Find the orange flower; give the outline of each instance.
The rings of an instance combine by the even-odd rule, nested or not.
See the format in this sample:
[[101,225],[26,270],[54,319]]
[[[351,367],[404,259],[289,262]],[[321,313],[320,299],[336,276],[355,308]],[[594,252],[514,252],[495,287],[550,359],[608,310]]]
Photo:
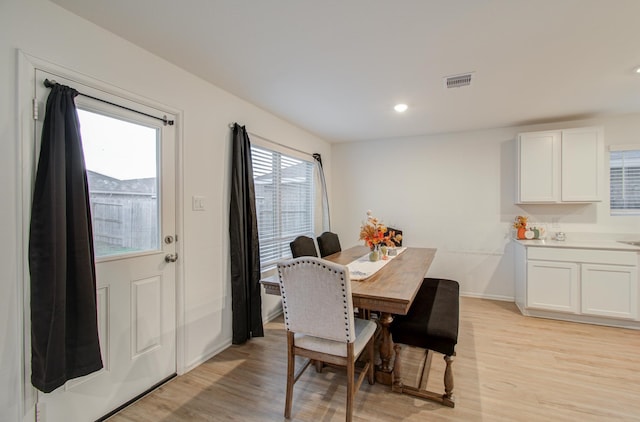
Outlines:
[[387,227],[381,222],[373,216],[371,211],[367,211],[367,221],[363,223],[361,227],[359,240],[364,240],[365,245],[372,249],[377,245],[382,244],[389,246],[395,246],[394,240],[399,242],[402,239],[392,231],[388,232]]

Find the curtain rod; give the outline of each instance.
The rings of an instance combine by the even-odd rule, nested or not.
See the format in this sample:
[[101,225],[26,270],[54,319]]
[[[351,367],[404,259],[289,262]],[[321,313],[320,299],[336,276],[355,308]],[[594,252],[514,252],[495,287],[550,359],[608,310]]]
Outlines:
[[[314,158],[314,154],[291,147],[272,140],[271,140],[260,135],[252,132],[247,131],[250,135],[258,137],[268,142],[279,146]],[[230,122],[229,127],[229,128],[233,129],[235,124],[231,123]]]
[[[131,108],[114,103],[109,101],[98,98],[85,94],[78,92],[78,95],[95,100],[124,109],[130,111],[152,118],[163,122],[165,126],[170,124],[170,126],[174,125],[174,120],[169,120],[165,114],[162,118],[139,111]],[[44,86],[48,88],[52,88],[59,83],[54,80],[44,79]]]

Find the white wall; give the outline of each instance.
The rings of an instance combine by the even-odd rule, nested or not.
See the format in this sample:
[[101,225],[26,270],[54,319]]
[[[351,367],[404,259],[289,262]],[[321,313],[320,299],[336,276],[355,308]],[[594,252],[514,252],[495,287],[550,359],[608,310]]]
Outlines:
[[[184,365],[189,367],[231,343],[231,321],[227,224],[229,157],[229,122],[238,121],[260,135],[305,151],[322,153],[329,186],[333,188],[331,199],[333,230],[339,233],[344,248],[357,243],[358,229],[368,208],[381,218],[404,229],[407,245],[437,247],[438,253],[430,274],[458,279],[465,293],[512,299],[512,258],[506,234],[514,215],[525,213],[542,222],[558,217],[563,231],[640,232],[638,217],[609,217],[606,203],[583,206],[513,206],[515,172],[513,167],[515,134],[520,131],[556,128],[563,124],[544,125],[331,146],[324,141],[205,82],[44,0],[1,0],[0,7],[0,195],[4,203],[0,210],[0,237],[0,369],[0,421],[19,421],[21,362],[22,357],[20,331],[21,300],[18,296],[23,254],[17,249],[22,232],[19,223],[19,174],[23,163],[18,161],[20,137],[16,90],[17,72],[16,49],[182,111],[184,116],[182,127],[184,182],[182,199],[184,219],[182,267],[184,271],[186,335]],[[640,115],[568,123],[567,126],[605,125],[605,143],[640,143]],[[191,212],[191,196],[205,196],[207,211]],[[263,313],[272,313],[280,298],[268,297]]]
[[[512,300],[514,296],[513,275],[513,256],[509,239],[511,223],[516,215],[529,215],[534,222],[548,223],[552,231],[604,233],[640,233],[640,217],[617,217],[609,215],[608,184],[606,180],[605,200],[601,203],[586,205],[515,205],[515,139],[518,132],[602,125],[605,132],[605,144],[640,144],[640,115],[634,114],[588,120],[437,135],[333,145],[333,183],[332,221],[344,247],[358,243],[359,227],[369,208],[388,225],[403,229],[406,245],[438,248],[436,258],[429,272],[430,276],[450,278],[460,281],[462,294]],[[608,178],[608,151],[606,155],[604,174]],[[559,223],[554,229],[550,223],[555,220]]]
[[[228,222],[230,141],[228,124],[236,121],[262,136],[304,151],[321,153],[328,169],[331,163],[330,144],[226,92],[44,0],[3,0],[0,4],[0,169],[2,177],[0,195],[4,203],[0,210],[2,241],[0,251],[0,421],[19,420],[21,361],[20,315],[22,301],[18,298],[23,255],[17,248],[22,233],[19,224],[19,174],[24,163],[18,162],[20,141],[19,114],[26,111],[17,109],[17,49],[41,59],[83,74],[134,94],[182,111],[185,120],[180,123],[184,173],[183,200],[184,228],[181,238],[184,254],[180,261],[184,273],[185,315],[185,337],[183,366],[189,368],[229,345],[231,341],[231,318],[228,246]],[[191,212],[191,199],[193,195],[205,196],[206,212]],[[271,315],[280,303],[278,297],[266,297],[262,313]]]

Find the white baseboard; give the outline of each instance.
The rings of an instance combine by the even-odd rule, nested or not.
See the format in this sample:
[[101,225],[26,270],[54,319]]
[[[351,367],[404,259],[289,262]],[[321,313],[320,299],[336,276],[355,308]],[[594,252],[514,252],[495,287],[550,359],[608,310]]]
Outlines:
[[277,318],[281,315],[283,314],[283,310],[281,308],[274,311],[272,312],[263,318],[263,323],[267,323],[272,321]]
[[[184,372],[181,373],[181,375],[188,372],[193,369],[225,350],[233,344],[230,338],[229,340],[223,343],[214,349],[204,354],[197,357],[190,362],[185,365]],[[283,312],[281,308],[269,314],[265,317],[263,323],[269,322],[279,317]]]
[[511,302],[515,302],[515,297],[506,296],[500,295],[491,295],[479,293],[471,292],[462,292],[461,291],[460,296],[467,297],[484,299],[504,301]]
[[586,315],[579,315],[566,313],[532,309],[519,309],[523,315],[530,317],[535,317],[580,323],[583,323],[606,326],[629,329],[640,330],[640,321],[611,318]]
[[199,356],[187,364],[185,366],[184,371],[181,375],[188,372],[193,369],[210,359],[221,352],[225,350],[233,344],[230,338],[229,340],[223,343],[213,350],[212,350],[205,354]]

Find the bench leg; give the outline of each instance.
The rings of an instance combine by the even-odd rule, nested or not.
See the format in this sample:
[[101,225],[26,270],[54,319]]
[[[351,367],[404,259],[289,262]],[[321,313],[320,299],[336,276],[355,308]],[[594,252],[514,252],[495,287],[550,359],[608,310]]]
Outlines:
[[446,367],[444,375],[444,379],[445,393],[443,396],[443,404],[444,404],[450,407],[454,407],[454,400],[453,395],[454,381],[452,367],[453,360],[453,356],[444,355],[444,359],[446,363]]
[[[453,360],[453,356],[443,356],[446,364],[444,378],[445,390],[445,394],[433,392],[426,389],[427,385],[429,368],[430,366],[432,351],[426,349],[425,364],[423,368],[423,374],[419,383],[417,387],[403,385],[400,379],[400,388],[393,389],[394,392],[400,392],[424,399],[431,400],[442,404],[448,407],[455,407],[455,399],[453,395],[453,385],[454,387],[452,366]],[[426,372],[426,378],[424,375]]]

